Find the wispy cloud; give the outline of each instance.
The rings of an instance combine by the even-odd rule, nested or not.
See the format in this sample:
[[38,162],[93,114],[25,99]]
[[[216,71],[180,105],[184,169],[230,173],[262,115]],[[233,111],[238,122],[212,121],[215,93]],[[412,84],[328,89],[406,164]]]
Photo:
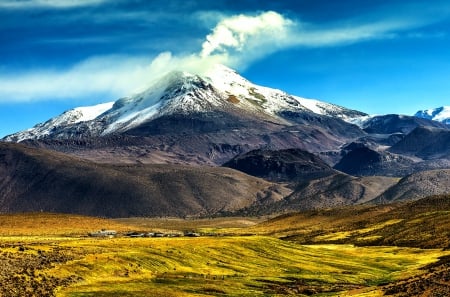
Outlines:
[[[89,97],[106,94],[113,99],[142,90],[156,77],[173,69],[180,69],[200,73],[215,63],[221,63],[242,70],[257,60],[278,51],[298,47],[322,47],[339,46],[376,39],[395,38],[404,33],[411,33],[411,29],[420,28],[436,21],[427,17],[394,17],[376,18],[369,21],[362,19],[345,20],[320,24],[309,23],[271,11],[252,14],[225,15],[217,12],[201,12],[192,16],[200,19],[203,25],[211,24],[215,20],[220,19],[203,40],[197,52],[173,55],[168,51],[152,57],[142,56],[114,56],[92,57],[78,63],[69,68],[55,70],[39,69],[13,75],[0,75],[0,100],[17,101],[46,99],[51,98],[72,98]],[[22,5],[59,5],[88,5],[102,2],[98,0],[72,1],[42,0],[18,1]],[[5,1],[2,5],[16,3],[16,1]]]
[[95,5],[105,2],[107,0],[2,0],[0,3],[0,8],[7,9],[29,9],[38,7],[47,8],[68,8]]
[[106,96],[110,100],[144,91],[153,82],[168,72],[175,70],[182,70],[194,73],[202,73],[212,66],[223,61],[214,56],[201,58],[197,55],[174,56],[169,52],[164,52],[152,58],[142,56],[138,57],[133,57],[116,55],[91,58],[79,63],[68,69],[58,70],[36,70],[31,72],[14,75],[0,75],[0,102],[20,101],[24,102],[29,101],[56,99],[77,99],[85,97]]
[[340,23],[328,23],[324,25],[319,25],[307,23],[297,20],[288,18],[276,12],[271,11],[252,16],[246,15],[231,16],[220,21],[208,36],[202,46],[200,57],[215,56],[224,63],[233,67],[244,68],[256,60],[275,52],[281,50],[297,47],[322,47],[339,46],[376,39],[394,38],[403,32],[426,25],[428,22],[422,19],[409,18],[401,19],[385,19],[368,22],[354,20]]
[[40,99],[73,98],[83,97],[88,95],[93,96],[98,95],[121,96],[138,89],[144,84],[152,80],[147,74],[155,73],[153,70],[155,66],[152,62],[152,58],[119,56],[104,56],[91,58],[79,63],[68,69],[58,70],[37,70],[22,74],[14,75],[4,75],[0,77],[0,100],[14,101],[27,101]]

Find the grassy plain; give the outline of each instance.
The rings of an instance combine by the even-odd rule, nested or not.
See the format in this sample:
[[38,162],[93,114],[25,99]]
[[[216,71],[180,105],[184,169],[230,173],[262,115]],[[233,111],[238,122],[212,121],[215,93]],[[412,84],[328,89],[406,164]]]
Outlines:
[[248,227],[254,226],[267,220],[269,217],[261,217],[257,218],[253,217],[219,217],[215,218],[195,218],[190,219],[172,218],[130,218],[114,219],[113,221],[122,225],[131,226],[136,229],[142,230],[179,231],[193,231],[203,233],[220,233],[229,235],[235,233],[241,234],[246,233]]
[[[0,296],[49,296],[70,297],[93,296],[328,296],[445,296],[450,290],[450,251],[442,248],[446,241],[428,239],[431,229],[443,231],[436,226],[445,225],[449,217],[445,207],[430,207],[430,201],[422,209],[419,203],[403,206],[389,206],[323,211],[289,215],[271,219],[227,218],[189,220],[171,219],[134,219],[110,220],[68,215],[46,214],[8,215],[0,216]],[[124,234],[130,230],[149,231],[192,231],[201,232],[210,236],[163,238],[130,238],[123,236],[115,238],[93,238],[85,236],[89,232],[101,229],[114,229]],[[382,242],[399,230],[407,237],[412,232],[419,238],[417,246],[357,246],[353,243],[372,236],[374,240],[364,240],[365,244]],[[427,250],[419,247],[425,243],[429,244]],[[410,233],[406,232],[408,227],[413,229]]]
[[74,236],[85,235],[89,232],[102,229],[112,229],[123,232],[132,230],[136,227],[126,225],[126,224],[96,217],[90,217],[78,215],[55,214],[49,213],[24,213],[22,214],[8,214],[0,215],[0,236]]
[[264,236],[240,236],[236,237],[161,238],[125,238],[103,239],[81,238],[43,238],[39,241],[36,237],[0,238],[3,245],[2,252],[39,257],[42,254],[59,254],[59,260],[47,266],[38,267],[26,277],[39,283],[44,279],[56,278],[55,285],[59,286],[55,296],[252,296],[299,295],[338,296],[339,292],[346,291],[347,296],[370,292],[378,294],[378,289],[374,286],[417,275],[423,266],[437,261],[444,253],[439,250],[427,250],[391,247],[357,247],[350,245],[302,245]]

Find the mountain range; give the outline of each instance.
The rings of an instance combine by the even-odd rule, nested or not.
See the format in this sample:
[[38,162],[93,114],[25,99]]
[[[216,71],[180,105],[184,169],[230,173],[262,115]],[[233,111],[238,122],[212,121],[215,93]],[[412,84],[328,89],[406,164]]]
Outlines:
[[445,106],[441,107],[432,109],[418,111],[415,115],[417,117],[434,120],[437,121],[450,125],[450,106]]
[[[392,187],[410,185],[398,179],[411,176],[415,183],[411,200],[423,196],[429,184],[420,181],[432,176],[434,181],[448,183],[448,174],[434,174],[450,168],[450,127],[448,123],[448,107],[420,112],[413,116],[391,114],[375,116],[321,101],[294,96],[278,90],[253,84],[225,65],[217,65],[202,75],[178,71],[171,72],[154,81],[147,90],[132,96],[93,106],[75,108],[26,130],[4,137],[0,157],[0,174],[2,178],[0,212],[41,210],[109,216],[192,216],[237,213],[265,213],[394,200]],[[437,189],[433,194],[446,193],[447,188]],[[420,173],[422,178],[413,178]]]

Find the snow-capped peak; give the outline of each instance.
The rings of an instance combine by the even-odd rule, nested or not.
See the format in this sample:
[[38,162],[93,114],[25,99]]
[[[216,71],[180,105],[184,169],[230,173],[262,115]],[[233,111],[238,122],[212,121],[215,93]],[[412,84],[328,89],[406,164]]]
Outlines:
[[437,108],[418,111],[415,115],[417,117],[424,118],[437,121],[450,125],[450,106],[443,106],[438,108]]
[[[154,82],[146,91],[129,97],[122,98],[116,101],[94,106],[76,108],[68,111],[59,116],[26,131],[17,133],[5,138],[10,141],[20,141],[24,139],[37,139],[53,135],[69,135],[68,137],[80,136],[88,129],[88,135],[100,136],[127,131],[144,123],[165,115],[202,113],[214,111],[220,111],[229,112],[230,110],[253,117],[269,117],[281,123],[286,123],[282,115],[284,111],[299,112],[308,112],[350,120],[365,114],[321,101],[293,96],[279,90],[257,85],[240,76],[237,72],[223,65],[216,65],[201,75],[178,71],[170,72]],[[73,126],[82,122],[84,127],[80,129]]]

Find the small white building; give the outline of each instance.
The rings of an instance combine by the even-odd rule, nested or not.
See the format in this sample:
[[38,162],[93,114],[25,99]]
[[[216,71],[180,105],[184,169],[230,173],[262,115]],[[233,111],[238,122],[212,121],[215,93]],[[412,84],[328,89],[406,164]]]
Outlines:
[[114,230],[101,230],[99,231],[88,233],[89,236],[94,237],[113,237],[117,235],[117,232]]

